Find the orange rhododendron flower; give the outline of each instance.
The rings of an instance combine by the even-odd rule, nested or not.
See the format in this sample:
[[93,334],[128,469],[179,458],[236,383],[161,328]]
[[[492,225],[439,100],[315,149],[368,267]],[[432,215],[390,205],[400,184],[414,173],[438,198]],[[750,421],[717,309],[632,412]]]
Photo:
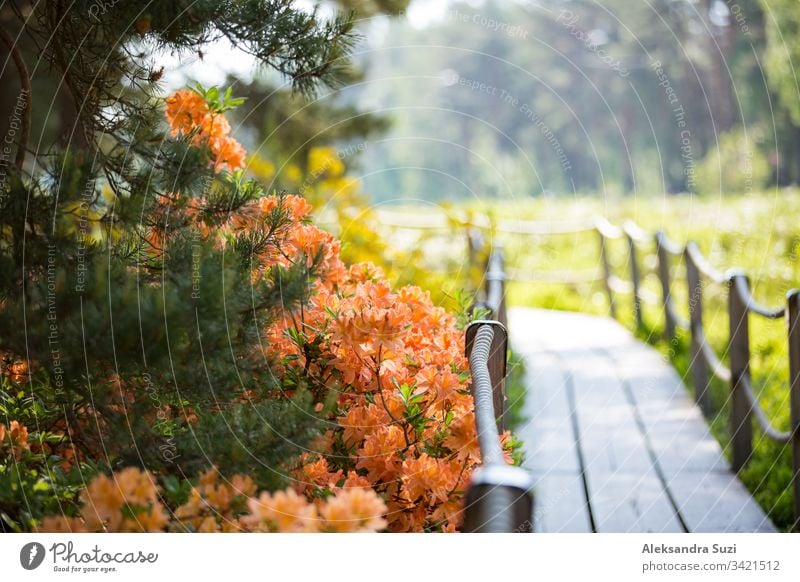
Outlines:
[[377,428],[375,432],[368,435],[358,452],[359,456],[357,467],[366,469],[368,473],[368,478],[374,481],[391,479],[399,472],[402,462],[398,452],[402,450],[406,444],[401,427],[396,426],[382,426]]
[[159,531],[167,524],[167,515],[159,501],[157,487],[151,475],[134,467],[129,467],[110,477],[103,475],[95,477],[81,496],[84,508],[81,514],[89,531],[100,531],[105,530],[118,532]]
[[4,424],[0,423],[0,452],[6,447],[8,447],[15,458],[19,459],[25,450],[29,450],[30,446],[28,442],[29,435],[27,427],[15,420],[10,422],[8,427]]
[[168,521],[168,516],[159,500],[157,487],[151,475],[134,467],[129,467],[111,476],[99,475],[95,477],[81,494],[82,509],[80,518],[62,516],[45,518],[39,531],[65,532],[70,531],[154,532],[163,530]]
[[285,491],[279,491],[273,494],[264,491],[257,499],[251,499],[247,502],[251,513],[241,520],[249,529],[255,531],[292,532],[309,532],[318,531],[320,524],[317,512],[316,506],[308,502],[305,497],[298,495],[292,488]]
[[227,120],[222,114],[212,112],[203,97],[194,91],[185,89],[178,91],[166,99],[165,115],[170,126],[172,135],[176,136],[180,134],[193,135],[192,143],[195,145],[206,144],[214,156],[214,164],[215,172],[219,172],[225,169],[232,171],[244,167],[246,152],[239,142],[230,136],[231,128]]
[[165,115],[172,129],[172,134],[177,135],[180,133],[188,134],[196,128],[202,126],[205,121],[210,115],[210,110],[204,98],[195,91],[184,89],[176,92],[165,100],[166,106]]
[[325,529],[337,532],[374,532],[384,529],[387,523],[383,516],[387,510],[385,503],[380,499],[372,489],[355,488],[342,489],[333,497],[329,498],[320,511],[321,515],[325,521]]

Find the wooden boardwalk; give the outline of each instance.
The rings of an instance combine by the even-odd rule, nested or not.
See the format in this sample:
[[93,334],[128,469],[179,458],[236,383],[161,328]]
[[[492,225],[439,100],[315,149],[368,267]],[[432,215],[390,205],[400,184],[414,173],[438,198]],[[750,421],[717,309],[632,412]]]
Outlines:
[[775,532],[774,526],[729,468],[717,443],[673,368],[657,351],[639,341],[614,320],[572,313],[522,308],[510,309],[510,339],[513,349],[526,360],[528,393],[525,405],[527,420],[518,432],[526,447],[526,465],[536,480],[535,530],[547,532]]

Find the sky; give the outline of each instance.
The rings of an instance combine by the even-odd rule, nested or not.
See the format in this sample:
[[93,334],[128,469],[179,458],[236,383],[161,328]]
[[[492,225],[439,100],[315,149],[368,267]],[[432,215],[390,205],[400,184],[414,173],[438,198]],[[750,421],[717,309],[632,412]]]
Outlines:
[[[226,81],[226,71],[246,81],[251,80],[257,71],[255,60],[232,47],[227,41],[219,41],[205,50],[202,61],[196,54],[176,55],[169,55],[164,59],[165,69],[164,82],[169,91],[185,86],[190,82],[198,81],[205,86],[220,85]],[[445,18],[454,0],[413,0],[408,9],[406,16],[413,27],[422,28]],[[366,33],[371,42],[380,44],[381,30],[386,28],[385,17],[379,17],[378,21],[373,23],[374,30]],[[311,9],[315,3],[310,0],[298,0],[298,6]],[[482,4],[484,0],[471,0],[468,4],[475,5]],[[379,22],[381,18],[385,19],[383,23]]]
[[407,17],[411,25],[418,28],[424,27],[433,22],[444,19],[453,0],[415,0],[409,5]]

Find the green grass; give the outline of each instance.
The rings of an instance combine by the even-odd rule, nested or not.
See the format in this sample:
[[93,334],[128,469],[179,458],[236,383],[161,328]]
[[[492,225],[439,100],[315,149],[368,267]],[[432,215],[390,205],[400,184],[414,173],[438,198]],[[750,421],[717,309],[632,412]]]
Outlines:
[[[549,199],[477,203],[470,205],[472,209],[491,213],[494,217],[546,221],[579,221],[604,216],[617,225],[630,218],[650,233],[662,228],[678,244],[692,239],[719,270],[736,267],[747,270],[755,296],[761,303],[773,306],[784,304],[787,290],[800,285],[800,198],[800,191],[779,191],[751,197],[705,198],[682,196],[612,200],[593,198],[563,200]],[[509,268],[528,276],[564,271],[591,272],[600,268],[597,235],[591,233],[576,235],[529,236],[499,235],[505,247]],[[784,321],[768,321],[751,315],[750,327],[753,380],[761,405],[778,430],[790,428],[786,326]],[[789,448],[769,442],[756,428],[754,457],[740,477],[779,528],[787,528],[792,522],[791,459]],[[598,314],[608,314],[608,302],[601,284],[593,283],[565,285],[519,282],[509,284],[509,303]],[[663,312],[656,306],[644,306],[645,327],[636,333],[668,356],[689,385],[688,335],[682,332],[671,343],[663,339]],[[728,336],[726,290],[713,284],[704,287],[704,320],[707,336],[719,355],[725,353]],[[713,411],[708,422],[728,455],[728,385],[714,380],[711,389]],[[637,255],[645,289],[660,298],[660,288],[655,274],[656,260],[652,243]],[[681,313],[688,317],[688,303],[683,261],[674,259],[672,292]],[[615,275],[627,280],[630,276],[626,241],[610,242],[609,253]],[[616,295],[619,320],[634,329],[630,295]]]

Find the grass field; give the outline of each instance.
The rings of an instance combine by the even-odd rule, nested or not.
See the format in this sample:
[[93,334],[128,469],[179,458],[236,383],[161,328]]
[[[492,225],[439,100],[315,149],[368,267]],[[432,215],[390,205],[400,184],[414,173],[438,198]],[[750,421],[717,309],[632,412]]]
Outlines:
[[[566,200],[546,199],[471,204],[469,208],[490,214],[499,219],[527,219],[552,222],[578,222],[604,216],[617,225],[630,218],[651,234],[661,228],[675,242],[695,241],[714,266],[723,271],[734,266],[747,270],[754,294],[761,303],[772,306],[784,305],[787,290],[800,285],[800,223],[797,211],[800,191],[778,191],[757,196],[707,199],[687,196],[609,200],[591,198]],[[597,234],[589,233],[566,235],[496,235],[506,249],[508,269],[527,277],[566,272],[591,274],[600,268]],[[790,427],[786,322],[750,317],[752,373],[759,400],[773,424],[783,431]],[[740,476],[779,528],[789,526],[792,514],[790,450],[765,439],[756,429],[754,458]],[[569,284],[514,282],[509,285],[509,302],[513,305],[526,305],[607,315],[609,304],[601,284],[588,282]],[[645,328],[638,333],[671,360],[688,384],[688,334],[682,333],[670,343],[663,339],[663,312],[656,306],[644,306]],[[729,332],[725,288],[712,284],[704,288],[704,320],[707,336],[718,353],[724,356]],[[714,412],[709,420],[714,433],[728,452],[728,385],[714,380],[711,391]],[[644,245],[638,255],[644,288],[660,298],[654,244]],[[672,271],[675,283],[671,291],[681,314],[688,317],[688,301],[683,260],[675,258]],[[627,242],[613,240],[608,248],[614,274],[628,280],[630,270]],[[618,318],[633,329],[631,296],[617,295]]]

